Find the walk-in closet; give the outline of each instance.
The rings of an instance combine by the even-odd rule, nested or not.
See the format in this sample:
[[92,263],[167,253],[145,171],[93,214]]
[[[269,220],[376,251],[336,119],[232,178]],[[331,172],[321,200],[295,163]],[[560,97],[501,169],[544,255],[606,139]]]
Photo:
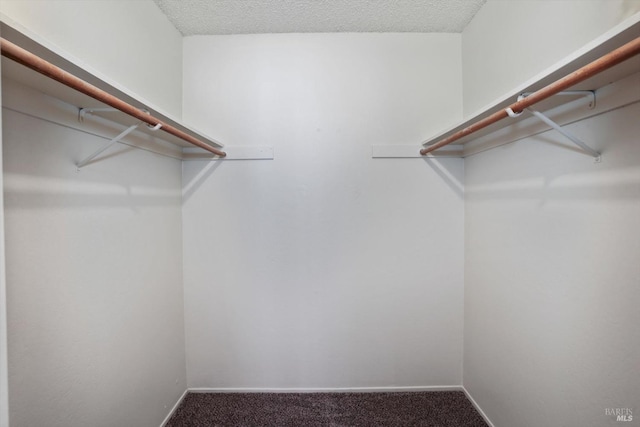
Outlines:
[[635,426],[640,419],[640,0],[1,0],[0,5],[1,70],[0,325],[0,427],[370,426],[563,427]]

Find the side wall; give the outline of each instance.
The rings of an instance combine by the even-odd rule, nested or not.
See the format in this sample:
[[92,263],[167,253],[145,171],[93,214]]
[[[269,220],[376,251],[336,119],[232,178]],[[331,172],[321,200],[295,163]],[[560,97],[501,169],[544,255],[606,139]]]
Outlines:
[[231,145],[274,145],[275,161],[185,162],[183,208],[187,366],[189,387],[319,388],[459,385],[461,380],[463,271],[463,163],[461,159],[371,159],[371,144],[415,144],[461,117],[460,35],[292,34],[284,35],[193,37],[185,39],[184,119]]
[[[181,187],[181,161],[125,147],[112,148],[78,173],[74,164],[106,143],[105,139],[13,111],[9,93],[17,97],[32,96],[25,92],[14,90],[10,81],[3,81],[3,138],[9,369],[9,402],[12,427],[41,426],[79,427],[92,426],[158,426],[186,388],[182,276]],[[42,99],[42,105],[54,105],[53,101]]]
[[464,385],[495,425],[512,427],[550,425],[597,427],[616,425],[615,418],[605,414],[606,408],[633,408],[635,417],[639,409],[640,312],[639,264],[640,244],[640,146],[638,142],[640,103],[569,126],[571,132],[584,138],[603,152],[602,164],[593,164],[593,159],[562,146],[563,138],[550,132],[466,158],[466,224]]
[[640,10],[640,0],[488,0],[465,29],[462,40],[464,103],[464,115],[469,116],[491,102],[554,64]]
[[[638,258],[640,252],[640,233],[637,226],[640,217],[640,128],[637,119],[640,112],[638,103],[568,126],[569,130],[603,152],[603,162],[595,165],[592,159],[570,148],[559,134],[551,131],[465,158],[465,339],[464,339],[464,386],[497,427],[525,427],[542,425],[601,427],[616,424],[615,417],[606,415],[606,408],[631,408],[637,414],[640,395],[640,378],[636,362],[640,359]],[[539,71],[603,32],[639,6],[638,2],[488,2],[464,33],[465,112],[489,101],[484,94],[497,94],[531,76],[521,74],[535,60],[534,71]],[[544,31],[536,31],[536,38],[503,36],[513,34],[511,26],[547,16]],[[503,58],[500,66],[490,70],[486,58]],[[487,46],[482,53],[469,52],[470,46]]]
[[66,0],[1,0],[0,5],[0,14],[22,27],[16,29],[28,31],[35,39],[65,52],[75,58],[73,62],[125,91],[148,101],[148,105],[179,119],[181,115],[182,59],[182,36],[151,0],[133,1],[95,0],[88,1]]
[[[9,423],[8,392],[8,375],[7,352],[7,326],[6,311],[7,307],[6,300],[6,280],[5,257],[5,239],[4,216],[4,200],[3,193],[0,193],[0,427],[8,427]],[[0,172],[2,171],[2,118],[0,114]],[[1,172],[0,175],[0,188],[2,187],[3,177]],[[0,107],[2,104],[1,97],[2,89],[0,84]]]

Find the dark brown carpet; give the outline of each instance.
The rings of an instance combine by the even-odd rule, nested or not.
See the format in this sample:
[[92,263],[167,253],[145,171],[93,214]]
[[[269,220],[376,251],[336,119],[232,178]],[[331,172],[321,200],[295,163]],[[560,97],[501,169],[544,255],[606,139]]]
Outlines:
[[486,427],[487,425],[468,400],[462,390],[441,392],[356,393],[189,393],[165,427],[260,426],[305,426],[419,426],[442,427]]

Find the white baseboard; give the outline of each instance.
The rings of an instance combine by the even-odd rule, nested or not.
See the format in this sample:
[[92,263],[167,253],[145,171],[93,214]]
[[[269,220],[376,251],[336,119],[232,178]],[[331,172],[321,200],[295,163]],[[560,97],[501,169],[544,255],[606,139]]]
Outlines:
[[184,399],[189,391],[189,389],[186,389],[181,396],[177,401],[168,414],[162,422],[160,426],[160,427],[164,427],[173,415]]
[[490,427],[495,427],[491,420],[488,417],[481,408],[468,391],[463,385],[461,388],[464,392],[467,397],[473,405],[478,412],[483,418],[488,425]]
[[428,391],[461,391],[464,389],[459,385],[444,385],[442,386],[425,386],[371,387],[325,388],[256,388],[252,387],[242,388],[207,388],[203,387],[189,388],[188,391],[194,393],[323,393],[321,392],[341,393],[358,392],[356,393],[375,392],[405,392]]

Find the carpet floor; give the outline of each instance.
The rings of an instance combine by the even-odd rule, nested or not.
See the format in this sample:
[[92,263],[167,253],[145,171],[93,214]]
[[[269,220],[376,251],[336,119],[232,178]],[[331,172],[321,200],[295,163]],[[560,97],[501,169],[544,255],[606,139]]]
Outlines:
[[318,426],[419,426],[442,427],[488,427],[483,419],[475,409],[462,391],[445,391],[439,392],[349,393],[188,393],[183,401],[165,427],[261,426],[295,427]]

